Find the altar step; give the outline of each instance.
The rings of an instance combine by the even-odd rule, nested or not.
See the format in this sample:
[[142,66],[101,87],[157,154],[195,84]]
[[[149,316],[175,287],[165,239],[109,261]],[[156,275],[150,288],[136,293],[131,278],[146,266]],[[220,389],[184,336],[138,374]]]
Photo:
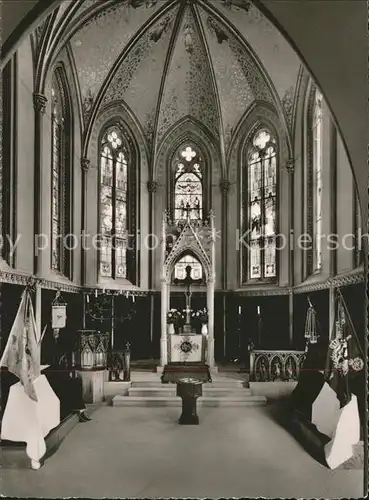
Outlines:
[[[249,387],[247,383],[240,379],[221,379],[219,380],[215,380],[211,383],[207,383],[202,386],[204,390],[208,388],[225,389],[230,390],[239,389],[244,390],[245,387]],[[166,387],[170,388],[172,384],[163,384],[158,380],[133,380],[131,384],[131,388],[161,388]],[[173,385],[173,386],[175,390],[175,385]]]
[[[112,405],[116,407],[182,407],[182,401],[180,397],[174,396],[148,397],[150,396],[124,396],[116,395],[112,401]],[[226,397],[206,396],[199,397],[197,401],[197,407],[240,407],[265,405],[267,401],[265,397],[248,395],[242,396],[234,396],[230,395]]]
[[[158,387],[132,387],[128,389],[128,393],[129,397],[161,397],[176,396],[176,385],[171,385],[167,387],[166,386]],[[240,397],[251,396],[251,390],[243,388],[234,388],[230,391],[229,389],[225,388],[211,387],[207,387],[205,384],[203,387],[203,397],[219,397],[223,398],[234,397]]]
[[[182,403],[181,398],[176,396],[176,384],[163,384],[157,379],[150,379],[148,380],[137,380],[132,381],[131,386],[122,393],[115,396],[112,400],[112,406],[147,407],[181,407]],[[216,377],[212,383],[205,383],[203,386],[203,396],[198,398],[197,403],[199,407],[239,407],[257,405],[266,405],[267,399],[263,396],[253,396],[249,388],[244,386],[245,382],[240,379],[228,379],[221,377]]]

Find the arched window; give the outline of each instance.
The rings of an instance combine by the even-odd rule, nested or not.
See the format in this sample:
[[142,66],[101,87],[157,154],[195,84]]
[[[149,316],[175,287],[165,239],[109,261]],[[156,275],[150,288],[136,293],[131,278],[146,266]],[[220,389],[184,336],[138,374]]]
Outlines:
[[133,279],[134,244],[135,242],[132,205],[134,207],[135,191],[134,176],[130,175],[132,159],[132,150],[129,146],[127,138],[118,126],[111,126],[102,137],[100,155],[100,231],[101,235],[100,248],[100,277]]
[[51,210],[52,230],[52,269],[69,277],[71,272],[71,257],[70,246],[66,240],[67,235],[71,234],[71,173],[70,152],[71,144],[70,140],[71,136],[71,109],[66,80],[62,68],[57,68],[54,73],[52,81],[51,120],[52,129],[51,133],[52,147],[52,206]]
[[314,252],[313,257],[313,271],[320,271],[322,267],[322,243],[321,239],[322,235],[322,95],[317,89],[315,95],[313,117],[313,129],[312,133],[313,139],[313,202],[312,206],[313,210],[313,248]]
[[259,129],[254,135],[247,153],[247,167],[244,177],[244,190],[245,224],[244,228],[247,235],[246,239],[247,243],[244,248],[244,270],[243,277],[244,281],[256,280],[261,281],[268,281],[275,280],[277,276],[276,263],[276,214],[277,192],[277,172],[276,143],[275,139],[267,129]]
[[175,155],[172,167],[171,190],[171,198],[170,202],[172,209],[173,218],[176,222],[185,221],[188,217],[192,220],[201,220],[204,218],[206,209],[206,178],[203,158],[197,147],[193,144],[186,143],[180,147]]

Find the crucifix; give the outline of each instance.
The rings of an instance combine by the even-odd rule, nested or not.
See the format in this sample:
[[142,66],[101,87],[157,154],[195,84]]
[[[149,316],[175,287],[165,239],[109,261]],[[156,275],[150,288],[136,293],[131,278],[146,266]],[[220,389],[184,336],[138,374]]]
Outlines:
[[182,280],[175,279],[176,284],[182,284],[186,286],[185,296],[186,302],[185,313],[186,311],[186,321],[185,325],[190,326],[191,322],[191,310],[192,284],[201,282],[201,279],[196,280],[191,277],[192,266],[190,265],[185,266],[186,277]]
[[186,273],[186,276],[183,281],[186,286],[187,289],[185,293],[186,301],[186,325],[190,325],[191,303],[192,292],[191,287],[193,280],[191,277],[191,274],[192,268],[189,264],[185,269]]

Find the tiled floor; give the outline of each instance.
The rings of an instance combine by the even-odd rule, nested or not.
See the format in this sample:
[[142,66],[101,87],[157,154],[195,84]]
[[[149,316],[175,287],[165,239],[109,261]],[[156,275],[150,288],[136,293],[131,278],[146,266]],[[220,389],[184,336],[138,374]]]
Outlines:
[[[201,408],[199,426],[178,426],[179,408],[123,408],[103,407],[93,414],[93,421],[79,425],[71,432],[55,455],[48,459],[40,471],[24,470],[2,470],[1,493],[6,496],[27,497],[84,497],[90,498],[113,497],[198,497],[216,498],[221,497],[286,497],[323,498],[360,497],[363,493],[363,473],[359,470],[342,470],[330,471],[312,459],[290,435],[272,419],[269,406],[246,408]],[[265,385],[264,394],[269,395]]]

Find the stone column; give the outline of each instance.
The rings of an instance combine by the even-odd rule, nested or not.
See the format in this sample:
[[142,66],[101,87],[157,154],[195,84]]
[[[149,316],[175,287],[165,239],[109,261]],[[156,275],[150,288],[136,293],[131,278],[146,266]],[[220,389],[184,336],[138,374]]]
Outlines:
[[[47,102],[47,98],[43,95],[39,93],[33,93],[33,101],[35,113],[34,147],[34,246],[34,274],[40,276],[43,270],[43,264],[42,259],[44,250],[38,250],[38,247],[45,243],[38,237],[42,232],[42,212],[43,208],[42,199],[42,176],[43,154],[43,116],[45,112]],[[48,245],[45,251],[50,252],[50,246]]]
[[207,358],[207,363],[211,369],[215,369],[214,350],[214,303],[215,281],[215,245],[216,233],[214,219],[214,215],[212,211],[210,213],[210,227],[211,233],[210,237],[211,245],[210,257],[211,265],[210,275],[207,282],[207,298],[208,320],[208,335]]
[[88,211],[87,202],[87,176],[90,164],[90,160],[86,158],[81,158],[81,168],[82,172],[81,187],[81,207],[82,211],[81,218],[81,235],[82,239],[81,252],[81,287],[86,283],[86,250],[87,242],[85,237],[86,233],[87,223],[87,209]]
[[[337,129],[332,119],[330,119],[330,172],[331,176],[330,181],[331,204],[330,219],[330,232],[333,236],[337,234],[337,213],[338,208],[337,201]],[[329,261],[329,270],[332,277],[336,276],[337,272],[337,249],[333,247],[329,253],[330,258]]]
[[209,277],[207,284],[207,298],[208,320],[208,329],[207,352],[207,363],[210,368],[214,368],[215,364],[214,357],[214,277]]
[[289,230],[288,247],[289,256],[288,263],[288,278],[289,286],[291,289],[289,295],[289,343],[292,349],[294,340],[293,331],[294,333],[293,324],[293,296],[294,274],[294,174],[295,160],[291,158],[285,163],[285,168],[288,174],[288,191],[289,195],[288,206],[288,232]]
[[290,348],[293,348],[294,340],[293,332],[294,332],[293,324],[294,314],[294,299],[293,291],[292,288],[289,292],[289,342]]
[[168,309],[167,304],[167,283],[165,278],[162,278],[161,281],[161,346],[160,344],[161,349],[160,364],[163,368],[167,363],[167,326],[166,322],[167,310]]
[[166,245],[166,221],[164,216],[162,223],[161,240],[161,347],[161,355],[160,364],[163,368],[167,363],[167,322],[168,300],[168,292],[167,279],[165,271]]
[[[149,234],[153,234],[154,228],[154,218],[155,214],[154,207],[154,196],[156,192],[158,187],[157,182],[153,180],[149,180],[147,183],[147,187],[149,194]],[[149,288],[152,289],[153,281],[153,273],[154,267],[153,262],[155,251],[149,248]]]
[[227,287],[227,272],[228,270],[227,265],[228,261],[227,256],[227,249],[228,233],[227,229],[228,225],[227,223],[228,213],[228,195],[230,187],[230,181],[226,179],[223,179],[220,184],[220,188],[222,193],[222,251],[222,283],[224,291]]

